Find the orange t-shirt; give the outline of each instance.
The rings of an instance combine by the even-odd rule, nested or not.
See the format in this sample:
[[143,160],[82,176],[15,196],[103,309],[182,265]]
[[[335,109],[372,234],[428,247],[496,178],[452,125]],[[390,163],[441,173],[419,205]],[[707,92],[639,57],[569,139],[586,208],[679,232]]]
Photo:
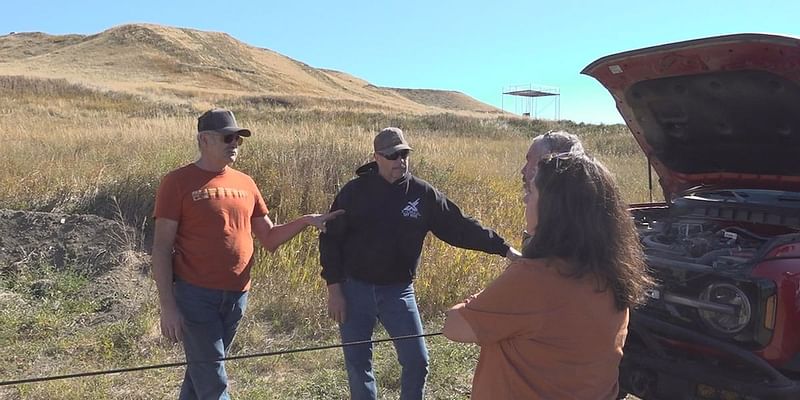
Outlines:
[[628,311],[619,311],[615,306],[612,290],[598,292],[593,279],[573,279],[562,276],[557,270],[558,260],[548,264],[545,260],[519,259],[511,264],[500,276],[459,311],[474,331],[481,347],[480,356],[473,380],[472,399],[579,399],[594,400],[615,399],[618,392],[618,369],[627,332]]
[[178,222],[173,257],[173,273],[190,284],[207,288],[236,291],[249,290],[250,280],[250,269],[253,263],[253,238],[251,230],[251,217],[262,217],[268,213],[268,208],[254,181],[247,175],[229,167],[220,172],[204,171],[192,163],[169,173],[162,179],[156,198],[154,217],[170,219]]

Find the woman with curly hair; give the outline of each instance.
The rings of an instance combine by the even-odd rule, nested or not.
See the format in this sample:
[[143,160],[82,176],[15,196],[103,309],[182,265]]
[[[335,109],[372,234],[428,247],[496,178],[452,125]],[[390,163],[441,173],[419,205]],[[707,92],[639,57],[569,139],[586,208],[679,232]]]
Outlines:
[[522,257],[512,262],[507,269],[484,290],[452,308],[448,313],[443,334],[453,341],[475,343],[481,347],[480,356],[473,380],[472,399],[615,399],[618,393],[618,369],[627,332],[629,310],[643,301],[645,290],[653,283],[646,270],[640,244],[626,205],[610,172],[599,162],[581,153],[565,153],[546,157],[539,163],[526,195],[526,229],[532,236],[523,247]]

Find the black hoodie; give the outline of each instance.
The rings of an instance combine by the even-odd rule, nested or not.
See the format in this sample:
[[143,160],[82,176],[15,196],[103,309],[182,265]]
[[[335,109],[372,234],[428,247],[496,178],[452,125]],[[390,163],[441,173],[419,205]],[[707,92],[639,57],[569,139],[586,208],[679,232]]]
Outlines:
[[356,169],[357,177],[346,184],[337,195],[330,210],[344,209],[346,213],[326,223],[327,232],[320,235],[320,261],[322,265],[322,276],[329,284],[340,283],[348,277],[375,284],[387,284],[411,282],[415,276],[425,236],[429,231],[442,240],[454,246],[505,256],[509,248],[504,239],[494,231],[483,227],[475,219],[465,216],[458,207],[430,184],[408,173],[393,183],[388,182],[378,174],[377,163],[371,162]]

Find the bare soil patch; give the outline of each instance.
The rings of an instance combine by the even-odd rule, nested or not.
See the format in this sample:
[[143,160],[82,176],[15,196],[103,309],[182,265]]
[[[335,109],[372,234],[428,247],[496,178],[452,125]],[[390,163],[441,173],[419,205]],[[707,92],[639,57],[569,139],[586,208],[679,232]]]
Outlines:
[[[149,267],[149,257],[135,246],[136,235],[132,229],[118,222],[93,215],[76,215],[0,209],[0,277],[39,268],[71,269],[91,277],[91,282],[84,290],[86,296],[93,296],[103,304],[101,311],[92,318],[94,323],[128,317],[137,312],[145,300],[151,284],[147,278]],[[0,292],[0,303],[19,300],[13,292]],[[48,291],[48,281],[41,281],[31,290]]]

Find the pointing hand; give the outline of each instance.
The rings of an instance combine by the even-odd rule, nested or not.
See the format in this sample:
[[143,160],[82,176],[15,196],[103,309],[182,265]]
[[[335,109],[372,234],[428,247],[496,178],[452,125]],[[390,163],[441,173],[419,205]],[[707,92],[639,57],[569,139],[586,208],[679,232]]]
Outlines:
[[326,222],[335,218],[342,214],[344,214],[346,210],[340,209],[324,214],[310,214],[309,225],[312,225],[322,232],[326,232]]

